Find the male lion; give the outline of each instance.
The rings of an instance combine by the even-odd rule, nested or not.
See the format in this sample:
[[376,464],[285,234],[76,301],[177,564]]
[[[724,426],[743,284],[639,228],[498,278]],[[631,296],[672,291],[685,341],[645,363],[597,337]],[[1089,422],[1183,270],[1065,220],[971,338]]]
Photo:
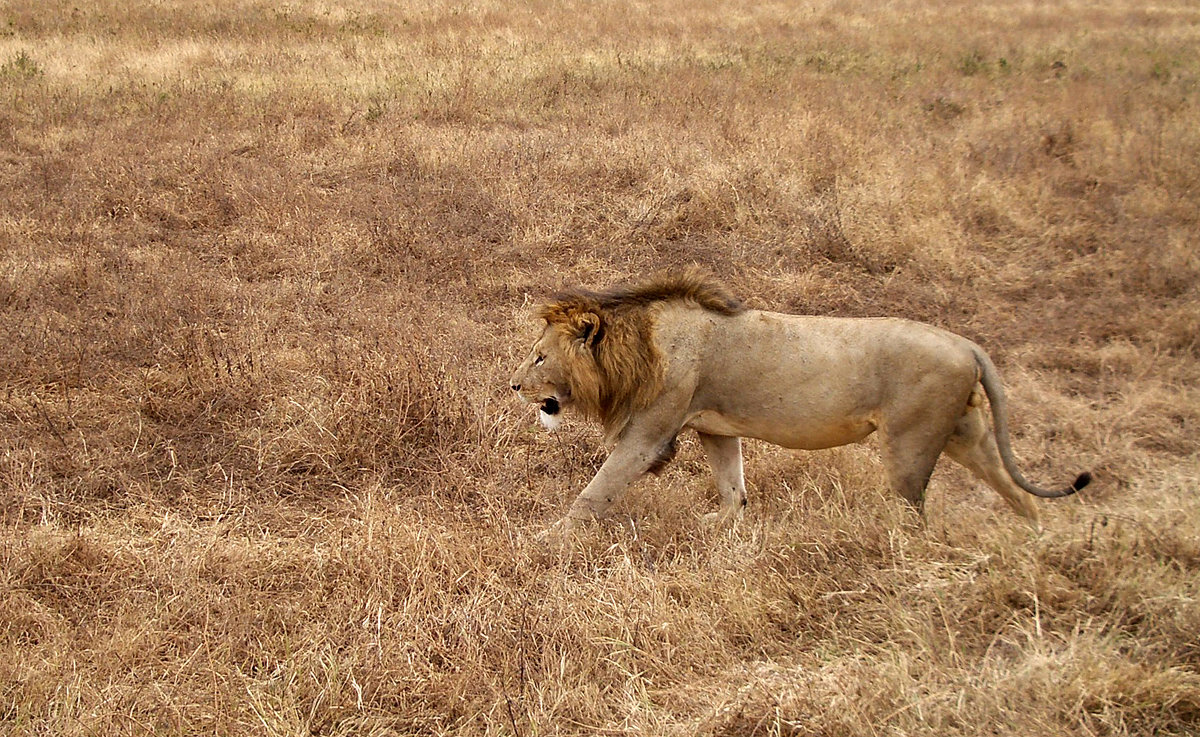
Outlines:
[[[1039,514],[1030,496],[1053,498],[1071,495],[1089,483],[1091,473],[1082,473],[1069,487],[1051,492],[1033,485],[1019,472],[1010,447],[1005,394],[994,364],[977,344],[942,329],[904,319],[797,316],[748,309],[698,270],[689,271],[598,293],[580,289],[560,293],[538,311],[546,327],[509,382],[524,401],[539,404],[542,422],[553,430],[563,409],[574,408],[602,423],[611,453],[557,527],[565,531],[576,521],[603,516],[633,480],[670,462],[678,433],[689,428],[697,432],[712,469],[721,500],[717,523],[730,522],[747,503],[739,438],[749,436],[794,449],[822,449],[855,442],[879,430],[886,473],[893,489],[920,513],[929,477],[942,450],[994,489],[1036,528]],[[979,384],[989,399],[996,428],[993,435],[984,418]]]

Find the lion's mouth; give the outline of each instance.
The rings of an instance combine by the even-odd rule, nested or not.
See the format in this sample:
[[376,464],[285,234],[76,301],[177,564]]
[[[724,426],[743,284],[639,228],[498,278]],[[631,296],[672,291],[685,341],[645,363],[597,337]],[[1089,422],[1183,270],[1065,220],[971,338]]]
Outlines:
[[559,401],[556,397],[551,396],[543,399],[540,404],[540,411],[547,415],[553,416],[559,414],[561,411],[561,405]]

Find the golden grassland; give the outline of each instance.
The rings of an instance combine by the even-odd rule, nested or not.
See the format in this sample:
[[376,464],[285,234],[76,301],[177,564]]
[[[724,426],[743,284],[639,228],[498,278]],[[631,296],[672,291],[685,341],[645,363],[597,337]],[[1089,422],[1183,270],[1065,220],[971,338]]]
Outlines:
[[[153,2],[14,0],[0,5],[0,733],[19,735],[218,734],[1185,735],[1200,732],[1200,256],[1200,11],[1193,3],[816,0],[808,3],[656,2]],[[511,398],[505,380],[534,333],[530,305],[567,284],[595,286],[687,263],[706,266],[755,307],[820,314],[905,316],[932,322],[980,341],[999,363],[1011,392],[1016,451],[1031,478],[1057,484],[1090,467],[1098,481],[1077,497],[1043,505],[1046,531],[1035,536],[988,490],[945,463],[934,475],[924,528],[886,491],[873,444],[811,454],[747,444],[751,510],[736,531],[717,533],[699,523],[716,496],[697,443],[685,439],[677,463],[633,489],[613,523],[593,526],[565,550],[535,542],[604,459],[597,430],[578,422],[550,437]]]

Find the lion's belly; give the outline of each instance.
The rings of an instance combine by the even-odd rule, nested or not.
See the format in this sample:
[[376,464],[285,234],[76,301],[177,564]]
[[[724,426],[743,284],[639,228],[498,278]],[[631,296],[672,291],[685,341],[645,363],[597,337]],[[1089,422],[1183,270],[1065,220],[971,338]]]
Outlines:
[[811,450],[835,447],[859,441],[871,434],[877,427],[869,417],[848,416],[826,417],[809,415],[804,419],[797,418],[790,412],[781,412],[779,408],[764,408],[752,416],[744,416],[711,410],[701,411],[687,421],[685,426],[706,434],[756,438],[787,448]]

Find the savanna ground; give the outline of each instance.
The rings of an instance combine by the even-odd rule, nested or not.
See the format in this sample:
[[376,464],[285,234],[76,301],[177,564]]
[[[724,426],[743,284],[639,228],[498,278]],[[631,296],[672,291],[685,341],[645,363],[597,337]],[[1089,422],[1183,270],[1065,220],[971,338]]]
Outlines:
[[[1186,735],[1200,731],[1200,288],[1200,11],[1194,3],[815,0],[807,3],[658,2],[388,3],[11,0],[0,5],[0,733],[26,735],[219,734]],[[562,513],[604,457],[596,430],[578,422],[550,437],[511,396],[505,381],[535,332],[529,306],[564,285],[606,283],[693,262],[708,267],[755,307],[836,315],[900,315],[929,321],[976,339],[993,354],[1010,388],[1017,454],[1031,479],[1057,485],[1090,468],[1098,480],[1078,497],[1042,505],[1047,529],[1037,537],[993,493],[945,462],[934,475],[924,529],[886,492],[874,444],[809,454],[748,443],[749,516],[732,533],[707,531],[697,518],[716,505],[706,465],[694,439],[664,474],[639,484],[612,523],[593,526],[565,550],[532,539]]]

